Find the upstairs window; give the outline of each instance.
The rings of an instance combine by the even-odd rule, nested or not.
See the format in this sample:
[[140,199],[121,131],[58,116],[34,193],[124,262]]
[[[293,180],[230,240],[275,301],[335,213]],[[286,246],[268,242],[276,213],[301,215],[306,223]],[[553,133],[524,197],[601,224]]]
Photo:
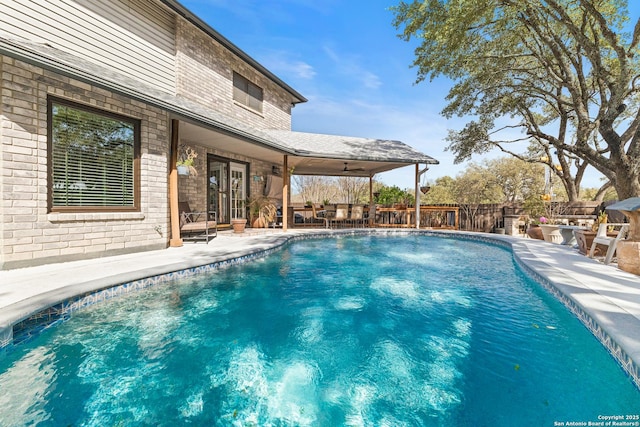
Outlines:
[[262,111],[263,93],[263,89],[254,84],[244,77],[234,72],[233,75],[233,100],[251,109],[261,113]]
[[50,98],[48,103],[49,195],[50,211],[66,212],[115,211],[134,211],[139,209],[139,183],[140,121],[67,101]]

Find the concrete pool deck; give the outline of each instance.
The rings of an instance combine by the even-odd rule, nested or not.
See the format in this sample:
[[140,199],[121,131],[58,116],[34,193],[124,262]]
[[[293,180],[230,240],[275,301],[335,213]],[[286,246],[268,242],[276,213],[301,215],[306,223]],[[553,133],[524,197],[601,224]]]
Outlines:
[[[220,232],[217,237],[208,243],[189,243],[182,247],[86,260],[44,265],[0,272],[0,347],[12,343],[14,325],[47,308],[78,296],[137,280],[243,257],[282,245],[292,238],[360,233],[402,234],[418,231],[413,229],[307,230],[249,230],[240,236],[229,232]],[[640,388],[640,277],[622,271],[614,265],[606,265],[582,255],[574,248],[531,239],[492,234],[443,231],[418,230],[434,234],[465,237],[481,240],[493,240],[511,245],[515,258],[578,316],[619,362],[635,383]]]

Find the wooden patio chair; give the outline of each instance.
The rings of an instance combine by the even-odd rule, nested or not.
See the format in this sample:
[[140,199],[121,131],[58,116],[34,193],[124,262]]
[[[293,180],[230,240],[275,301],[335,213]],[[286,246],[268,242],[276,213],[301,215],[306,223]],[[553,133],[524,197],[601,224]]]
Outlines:
[[[629,224],[621,223],[601,223],[599,225],[597,233],[590,248],[589,257],[593,259],[597,243],[598,244],[609,246],[608,247],[604,260],[604,264],[609,264],[613,258],[619,241],[625,239],[629,230]],[[609,227],[621,227],[618,233],[615,237],[606,235]]]
[[313,218],[317,220],[322,220],[325,224],[325,228],[329,228],[329,219],[325,216],[319,216],[315,204],[311,204],[312,208],[312,210]]
[[188,202],[179,202],[180,222],[180,232],[182,240],[188,240],[193,241],[204,240],[207,244],[210,239],[217,237],[217,220],[215,211],[203,212],[191,211]]

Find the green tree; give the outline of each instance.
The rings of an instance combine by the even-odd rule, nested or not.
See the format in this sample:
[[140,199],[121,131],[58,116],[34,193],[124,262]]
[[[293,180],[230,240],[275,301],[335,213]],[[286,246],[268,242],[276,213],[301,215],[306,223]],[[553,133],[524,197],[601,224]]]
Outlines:
[[[622,199],[640,195],[640,112],[637,106],[638,95],[640,19],[631,34],[623,32],[628,20],[627,2],[622,0],[424,0],[400,3],[394,8],[396,28],[402,29],[405,40],[415,37],[419,39],[414,65],[418,70],[417,81],[444,76],[456,82],[447,97],[449,103],[443,111],[444,116],[471,116],[475,118],[460,131],[450,133],[449,147],[455,154],[458,162],[468,159],[472,154],[485,153],[495,148],[530,162],[546,163],[563,184],[570,200],[578,199],[580,182],[587,166],[592,166],[608,178]],[[518,153],[513,144],[527,141],[534,145],[531,153]]]
[[482,165],[494,178],[489,182],[500,189],[503,197],[501,202],[510,203],[521,202],[531,197],[539,197],[544,193],[545,185],[545,166],[539,164],[526,162],[512,157],[504,157],[496,159],[485,160]]
[[504,200],[504,195],[493,174],[490,170],[477,164],[471,164],[465,171],[457,176],[455,180],[454,193],[458,203],[473,205],[496,203],[502,203]]
[[376,191],[377,195],[374,202],[385,205],[389,205],[397,203],[407,204],[407,205],[415,203],[415,198],[413,194],[407,190],[403,190],[396,186],[391,186],[381,185]]
[[448,176],[446,176],[437,178],[433,183],[429,183],[430,189],[426,195],[421,196],[420,200],[422,205],[447,204],[453,204],[457,203],[455,196],[455,180]]

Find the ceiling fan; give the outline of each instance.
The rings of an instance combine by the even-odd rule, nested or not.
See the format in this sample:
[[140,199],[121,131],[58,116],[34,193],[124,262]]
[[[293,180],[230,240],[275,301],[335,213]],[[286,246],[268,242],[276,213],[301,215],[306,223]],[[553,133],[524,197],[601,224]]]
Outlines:
[[364,171],[365,169],[361,167],[359,168],[349,168],[347,162],[344,162],[344,167],[343,172],[352,172],[359,171],[357,172]]

